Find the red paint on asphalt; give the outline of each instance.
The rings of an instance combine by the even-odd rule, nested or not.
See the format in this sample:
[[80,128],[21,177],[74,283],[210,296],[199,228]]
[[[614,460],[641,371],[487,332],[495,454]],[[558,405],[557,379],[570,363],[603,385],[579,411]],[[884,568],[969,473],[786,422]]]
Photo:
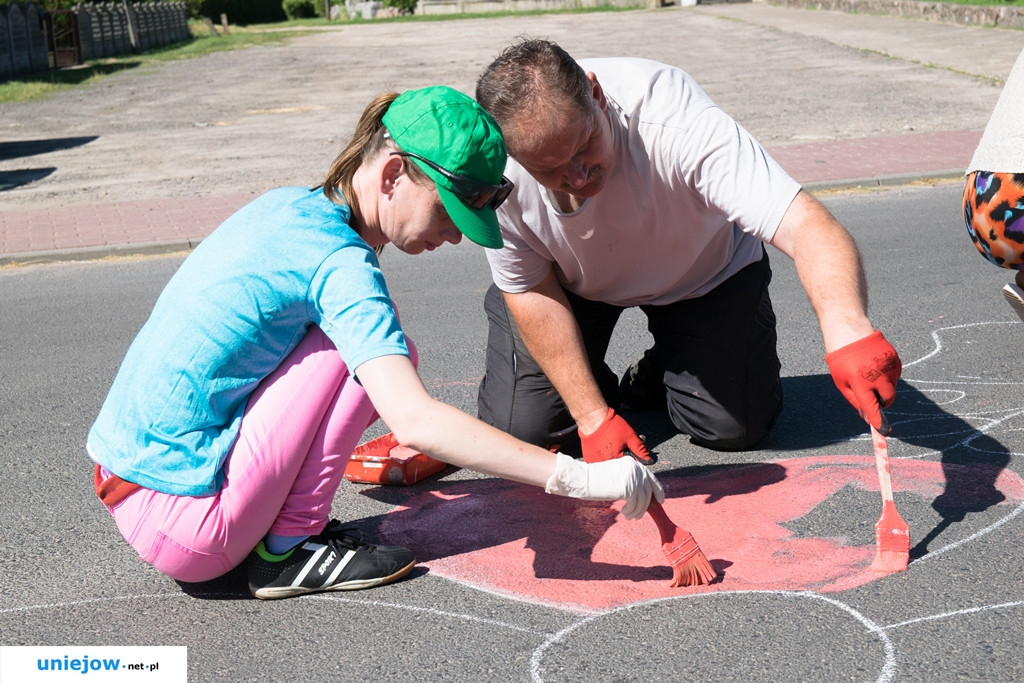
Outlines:
[[[802,518],[847,485],[878,493],[878,481],[873,457],[839,456],[796,459],[724,468],[708,475],[686,478],[662,476],[668,513],[679,526],[690,530],[721,577],[716,584],[691,588],[668,588],[673,573],[661,552],[658,531],[649,517],[629,522],[618,512],[622,504],[577,501],[548,495],[536,488],[499,480],[439,482],[435,490],[415,494],[382,521],[380,532],[388,542],[409,546],[430,572],[474,587],[522,600],[574,609],[607,609],[650,599],[720,590],[811,590],[825,592],[847,590],[886,576],[867,570],[874,556],[873,529],[882,501],[870,511],[871,544],[855,546],[842,537],[800,538],[783,525]],[[1024,500],[1024,481],[1008,470],[913,460],[893,460],[892,473],[897,502],[917,496],[930,503],[945,490],[947,477],[958,477],[960,487],[995,489],[1006,504]],[[911,528],[912,545],[931,530]],[[866,520],[851,520],[851,527]]]

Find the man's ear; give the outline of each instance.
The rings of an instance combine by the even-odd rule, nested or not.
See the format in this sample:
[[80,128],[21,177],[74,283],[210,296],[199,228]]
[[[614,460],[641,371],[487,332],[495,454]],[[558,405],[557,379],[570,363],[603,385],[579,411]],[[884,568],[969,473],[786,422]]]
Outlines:
[[400,156],[394,155],[388,157],[381,169],[380,184],[380,192],[385,195],[391,196],[399,180],[405,174],[405,160]]
[[593,72],[587,72],[587,79],[591,82],[592,96],[602,111],[606,110],[607,101],[602,88],[596,76]]

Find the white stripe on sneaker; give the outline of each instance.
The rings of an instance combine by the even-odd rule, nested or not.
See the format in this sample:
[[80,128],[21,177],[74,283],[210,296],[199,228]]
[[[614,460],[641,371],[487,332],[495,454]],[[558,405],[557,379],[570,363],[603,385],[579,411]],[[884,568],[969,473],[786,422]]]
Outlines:
[[306,576],[316,567],[324,553],[329,548],[325,545],[308,542],[302,544],[303,549],[316,551],[308,560],[296,576],[290,585],[293,587],[302,587]]
[[356,551],[352,550],[348,550],[344,556],[339,562],[337,568],[332,573],[327,581],[322,585],[329,586],[333,585],[343,570],[356,554]]

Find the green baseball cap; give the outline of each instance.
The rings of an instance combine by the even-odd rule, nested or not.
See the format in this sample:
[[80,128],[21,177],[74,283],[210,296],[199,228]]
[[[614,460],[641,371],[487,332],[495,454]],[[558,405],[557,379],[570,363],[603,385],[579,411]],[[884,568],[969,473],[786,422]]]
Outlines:
[[433,180],[441,200],[456,227],[473,242],[489,248],[499,248],[503,245],[495,210],[511,191],[512,183],[503,177],[507,154],[500,128],[490,115],[469,96],[446,86],[433,86],[404,92],[392,102],[382,120],[389,134],[401,150],[398,154],[409,158]]

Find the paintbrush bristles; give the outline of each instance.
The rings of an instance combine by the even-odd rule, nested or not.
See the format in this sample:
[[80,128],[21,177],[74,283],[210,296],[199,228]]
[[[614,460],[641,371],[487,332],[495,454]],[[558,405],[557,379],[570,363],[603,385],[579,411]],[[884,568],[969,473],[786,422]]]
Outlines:
[[889,573],[893,573],[907,570],[909,562],[909,553],[897,551],[886,551],[878,550],[872,563],[869,567],[869,571]]
[[673,567],[673,579],[669,587],[683,587],[703,585],[708,584],[716,578],[717,574],[710,563],[698,547],[690,554],[690,558],[685,562],[675,560],[666,552]]
[[895,504],[891,501],[884,501],[882,515],[875,526],[876,536],[876,554],[873,562],[869,567],[870,571],[890,573],[907,570],[909,563],[910,539],[909,528],[896,509]]
[[717,574],[689,532],[675,525],[667,515],[660,503],[652,500],[648,508],[648,513],[658,528],[662,543],[662,550],[673,568],[673,580],[669,587],[693,586],[708,584],[717,577]]

